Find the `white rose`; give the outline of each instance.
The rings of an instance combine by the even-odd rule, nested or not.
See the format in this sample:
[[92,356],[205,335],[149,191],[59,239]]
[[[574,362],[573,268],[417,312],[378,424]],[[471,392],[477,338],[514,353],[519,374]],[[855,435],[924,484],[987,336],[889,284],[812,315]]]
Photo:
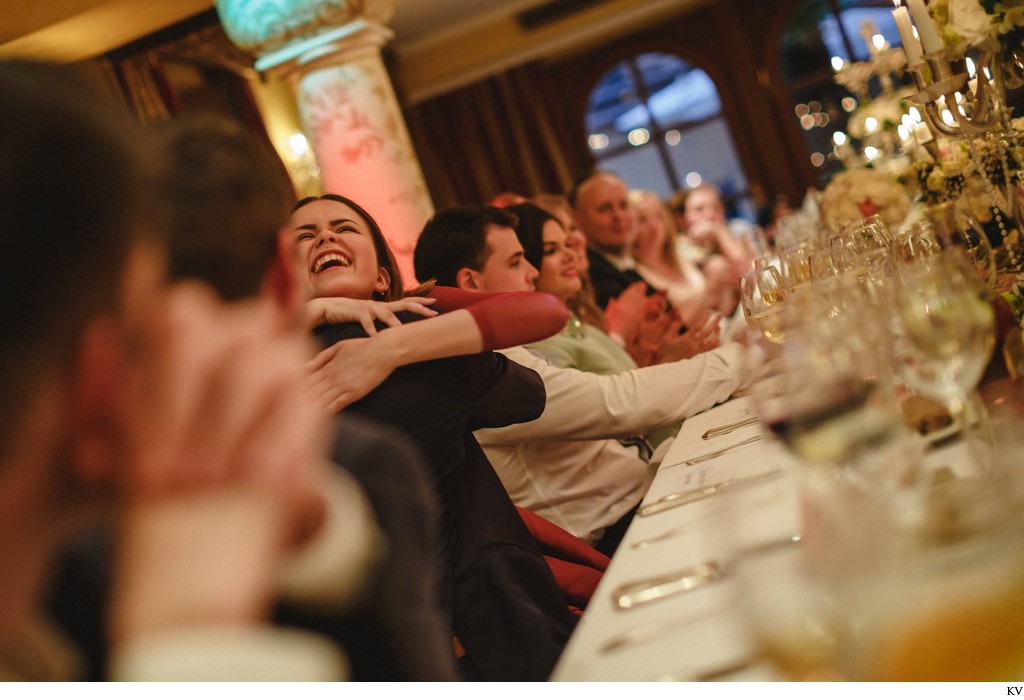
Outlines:
[[949,27],[971,44],[980,44],[994,32],[993,18],[988,14],[977,0],[949,0]]

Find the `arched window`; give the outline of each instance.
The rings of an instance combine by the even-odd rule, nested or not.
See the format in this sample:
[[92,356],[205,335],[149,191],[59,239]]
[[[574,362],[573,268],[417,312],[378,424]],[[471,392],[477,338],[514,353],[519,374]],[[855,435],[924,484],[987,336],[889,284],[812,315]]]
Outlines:
[[[799,6],[780,41],[780,50],[784,77],[789,87],[794,115],[804,132],[813,166],[817,169],[821,185],[842,166],[835,150],[846,142],[849,117],[859,107],[858,98],[836,82],[835,73],[847,62],[868,61],[873,47],[902,46],[893,16],[893,3],[889,0],[808,0]],[[870,97],[877,97],[883,88],[876,77],[867,84]]]
[[604,74],[590,95],[586,122],[589,146],[599,168],[617,172],[632,188],[653,190],[665,199],[680,188],[695,186],[703,181],[713,183],[721,189],[731,215],[754,219],[755,209],[750,199],[746,180],[725,121],[721,114],[721,104],[716,86],[707,73],[670,54],[643,53],[621,62]]

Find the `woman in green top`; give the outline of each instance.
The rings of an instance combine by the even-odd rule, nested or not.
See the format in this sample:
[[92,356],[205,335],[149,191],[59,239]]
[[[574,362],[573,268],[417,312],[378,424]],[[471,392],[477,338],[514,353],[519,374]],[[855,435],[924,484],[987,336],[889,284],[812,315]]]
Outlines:
[[[519,218],[515,230],[523,249],[526,260],[538,270],[539,275],[535,282],[536,290],[549,293],[566,302],[581,289],[581,277],[578,253],[568,245],[566,232],[559,220],[549,212],[531,203],[522,203],[506,208]],[[558,334],[527,346],[557,366],[601,374],[613,374],[637,368],[637,364],[625,349],[601,328],[581,320],[577,314],[571,313],[566,326]],[[665,315],[676,327],[675,332],[667,333],[671,340],[661,343],[658,361],[684,359],[717,346],[717,320],[705,311],[696,318],[691,329],[680,335],[678,328],[682,323],[678,316]],[[651,443],[656,445],[663,439],[674,434],[678,425],[648,436]],[[661,315],[665,302],[663,295],[650,298],[654,312]]]
[[[517,216],[518,220],[515,230],[524,250],[524,257],[540,272],[535,284],[538,291],[546,291],[564,302],[581,290],[581,279],[577,253],[567,244],[567,234],[559,220],[548,212],[530,203],[522,203],[506,208]],[[636,364],[627,352],[601,329],[581,321],[577,314],[571,314],[566,326],[559,334],[528,346],[560,367],[568,367],[601,374],[611,374],[636,368]]]

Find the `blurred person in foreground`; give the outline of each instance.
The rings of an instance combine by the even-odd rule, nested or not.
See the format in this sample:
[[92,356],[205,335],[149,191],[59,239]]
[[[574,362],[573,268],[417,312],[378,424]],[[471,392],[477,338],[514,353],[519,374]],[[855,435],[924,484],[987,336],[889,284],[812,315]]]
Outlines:
[[[348,653],[353,680],[452,680],[456,678],[447,632],[436,603],[437,551],[437,505],[420,456],[403,436],[355,416],[327,426],[334,464],[327,464],[326,519],[318,538],[284,571],[274,597],[274,619],[281,623],[317,630],[337,640]],[[160,156],[160,190],[168,211],[168,266],[171,279],[208,282],[230,307],[263,300],[295,318],[293,333],[301,339],[307,335],[290,270],[277,254],[278,232],[286,221],[293,196],[280,161],[262,144],[236,124],[209,117],[180,119],[159,126],[156,133]],[[67,601],[85,593],[73,583],[84,578],[81,572],[95,572],[95,539],[80,547],[56,603],[91,650],[104,645],[89,636],[98,624],[67,613]]]
[[109,621],[109,678],[132,680],[344,679],[345,663],[336,646],[318,636],[266,625],[269,602],[284,560],[319,531],[323,516],[321,459],[324,423],[301,389],[307,346],[295,338],[280,315],[263,303],[225,309],[204,287],[164,285],[162,247],[146,233],[162,227],[144,143],[124,114],[100,102],[94,89],[67,69],[37,63],[0,61],[0,246],[0,280],[6,301],[0,316],[0,561],[0,676],[6,679],[74,679],[83,671],[72,645],[48,623],[40,605],[50,563],[68,536],[101,521],[114,522],[118,535]]

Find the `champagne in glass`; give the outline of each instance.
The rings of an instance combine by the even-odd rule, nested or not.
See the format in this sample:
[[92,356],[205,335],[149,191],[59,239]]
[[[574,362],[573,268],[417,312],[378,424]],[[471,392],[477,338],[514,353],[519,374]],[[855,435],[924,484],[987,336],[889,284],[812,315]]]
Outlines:
[[777,268],[773,266],[760,266],[740,278],[741,303],[747,322],[762,333],[765,338],[774,343],[781,343],[785,335],[783,312],[788,292]]

